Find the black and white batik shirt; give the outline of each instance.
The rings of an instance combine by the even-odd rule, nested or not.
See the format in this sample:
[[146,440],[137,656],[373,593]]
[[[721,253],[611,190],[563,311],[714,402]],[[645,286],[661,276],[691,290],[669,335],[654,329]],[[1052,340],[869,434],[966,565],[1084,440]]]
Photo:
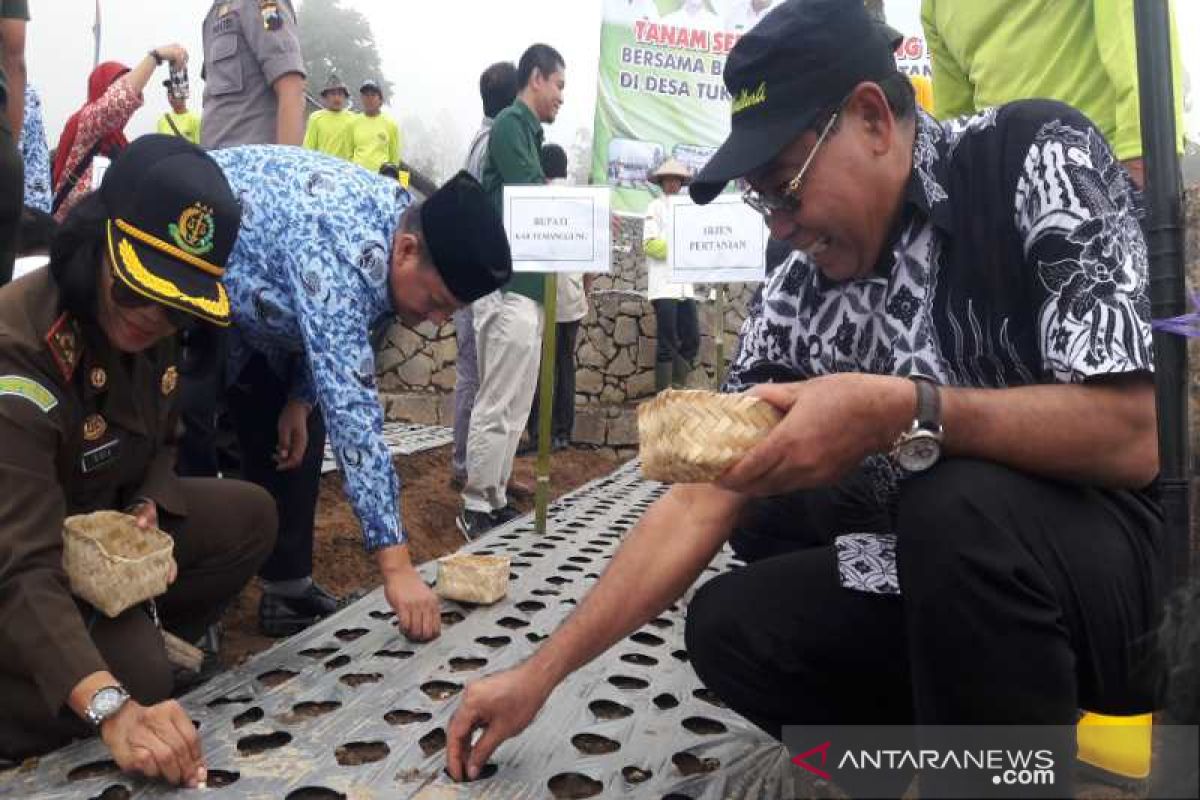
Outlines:
[[[1082,113],[1058,102],[1035,100],[1012,103],[942,124],[918,110],[913,164],[897,234],[873,277],[842,283],[829,282],[801,252],[771,275],[760,303],[745,322],[725,389],[736,392],[779,377],[795,380],[841,372],[926,376],[945,386],[1001,388],[1020,385],[1081,382],[1096,376],[1152,371],[1147,259],[1130,180],[1102,135]],[[891,534],[853,534],[836,542],[843,585],[873,592],[898,592]],[[880,455],[864,465],[876,486],[879,503],[892,505],[902,473]]]

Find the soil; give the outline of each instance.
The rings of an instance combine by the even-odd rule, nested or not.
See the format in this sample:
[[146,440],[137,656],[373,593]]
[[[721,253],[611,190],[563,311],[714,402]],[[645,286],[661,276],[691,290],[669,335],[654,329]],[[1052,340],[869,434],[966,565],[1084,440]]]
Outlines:
[[[417,564],[454,552],[465,543],[453,520],[461,508],[461,495],[450,487],[450,446],[399,458],[394,461],[402,481],[402,514],[409,537],[410,554]],[[315,528],[314,579],[337,596],[368,592],[380,584],[374,561],[363,551],[358,521],[345,496],[340,473],[335,472],[322,476]],[[225,632],[221,650],[221,663],[227,667],[239,664],[251,655],[271,647],[276,641],[257,633],[257,609],[261,591],[254,581],[232,603],[224,618]],[[596,478],[606,475],[622,463],[609,452],[571,448],[552,455],[551,494],[555,499]],[[528,485],[534,486],[534,456],[517,458],[513,476]],[[523,511],[532,511],[533,499],[512,499],[513,505]]]

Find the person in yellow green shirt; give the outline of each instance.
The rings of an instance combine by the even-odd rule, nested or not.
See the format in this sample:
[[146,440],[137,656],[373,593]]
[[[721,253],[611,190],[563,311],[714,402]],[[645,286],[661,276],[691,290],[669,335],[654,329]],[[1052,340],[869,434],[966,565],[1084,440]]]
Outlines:
[[167,91],[167,96],[172,110],[159,118],[157,125],[157,133],[182,137],[195,144],[199,144],[201,117],[188,109],[186,96],[175,96],[171,80],[164,80],[163,85]]
[[[1144,185],[1133,0],[1067,0],[1013,3],[1009,0],[922,0],[921,17],[932,64],[934,115],[942,119],[969,114],[1018,99],[1043,98],[1060,100],[1083,112],[1101,130],[1139,188]],[[1175,60],[1175,87],[1176,119],[1182,153],[1182,91],[1178,44],[1172,24],[1172,50]]]
[[357,116],[352,132],[353,152],[351,160],[376,174],[384,163],[398,164],[400,160],[401,138],[398,126],[393,118],[381,110],[384,100],[381,88],[375,80],[366,80],[359,89],[363,113]]
[[348,160],[352,160],[354,150],[352,135],[353,128],[359,116],[348,109],[349,92],[345,84],[335,75],[331,74],[321,95],[325,108],[312,114],[309,118],[303,144],[304,148],[321,152]]

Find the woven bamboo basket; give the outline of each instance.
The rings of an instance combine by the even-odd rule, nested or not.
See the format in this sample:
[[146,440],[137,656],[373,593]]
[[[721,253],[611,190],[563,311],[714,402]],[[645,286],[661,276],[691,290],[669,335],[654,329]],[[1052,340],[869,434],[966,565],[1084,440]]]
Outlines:
[[767,402],[742,394],[725,394],[696,390],[666,390],[638,407],[638,424],[642,472],[647,478],[666,483],[700,483],[713,481],[767,435],[783,415]]
[[453,554],[439,559],[435,592],[441,597],[457,601],[483,605],[495,603],[506,596],[509,579],[510,560],[508,556]]
[[166,592],[173,561],[173,538],[156,528],[139,529],[134,517],[114,511],[99,511],[88,514],[69,517],[64,521],[64,551],[63,562],[72,593],[88,602],[112,619],[134,605]]

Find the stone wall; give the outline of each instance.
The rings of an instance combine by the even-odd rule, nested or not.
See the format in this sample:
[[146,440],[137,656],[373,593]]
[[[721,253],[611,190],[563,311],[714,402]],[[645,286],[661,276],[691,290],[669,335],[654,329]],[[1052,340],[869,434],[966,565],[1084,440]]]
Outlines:
[[[614,248],[612,274],[597,277],[576,345],[577,377],[576,397],[577,415],[573,439],[578,443],[622,449],[637,445],[634,412],[637,402],[653,394],[656,339],[653,309],[645,298],[646,276],[641,247],[642,223],[637,219],[623,219]],[[451,401],[457,352],[452,323],[438,327],[426,322],[414,329],[396,322],[381,341],[377,356],[380,389],[389,418],[432,424],[452,425]],[[714,386],[717,373],[717,330],[723,327],[726,364],[733,354],[738,333],[755,286],[732,283],[726,287],[726,313],[723,322],[717,319],[716,303],[707,297],[700,299],[701,347],[691,385]]]

